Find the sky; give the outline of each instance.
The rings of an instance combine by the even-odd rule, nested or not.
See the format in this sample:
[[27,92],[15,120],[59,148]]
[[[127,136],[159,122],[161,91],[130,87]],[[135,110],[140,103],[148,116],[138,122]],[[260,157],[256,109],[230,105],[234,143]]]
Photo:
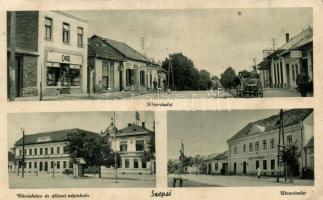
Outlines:
[[244,110],[222,111],[169,111],[167,115],[167,139],[168,159],[175,159],[179,157],[179,151],[181,147],[181,142],[183,139],[185,154],[192,156],[199,155],[208,155],[214,153],[222,153],[228,149],[226,141],[250,122],[253,122],[279,113],[279,110],[270,109],[272,110]]
[[[110,125],[111,119],[113,112],[62,112],[60,113],[12,113],[8,114],[8,150],[13,147],[15,142],[22,137],[21,127],[23,127],[26,135],[50,131],[60,130],[67,129],[78,128],[99,133],[104,130]],[[116,112],[116,119],[115,119],[117,128],[121,129],[126,127],[128,123],[132,123],[135,122],[135,112]],[[153,130],[154,118],[154,113],[150,111],[145,112],[139,112],[140,122],[145,121],[145,125],[149,130]]]
[[[290,33],[290,37],[293,37],[309,26],[313,26],[313,22],[312,8],[260,8],[236,9],[220,8],[218,9],[148,10],[106,10],[84,11],[69,11],[67,12],[84,19],[88,21],[89,37],[95,34],[126,43],[137,50],[141,52],[145,52],[148,57],[152,57],[156,60],[164,60],[171,53],[181,52],[192,60],[198,69],[206,69],[214,75],[219,75],[229,66],[233,67],[237,72],[245,69],[250,70],[254,62],[255,57],[258,64],[262,58],[262,52],[264,49],[273,48],[273,37],[277,48],[285,43],[285,32]],[[145,47],[143,51],[140,44],[141,37],[145,37]]]

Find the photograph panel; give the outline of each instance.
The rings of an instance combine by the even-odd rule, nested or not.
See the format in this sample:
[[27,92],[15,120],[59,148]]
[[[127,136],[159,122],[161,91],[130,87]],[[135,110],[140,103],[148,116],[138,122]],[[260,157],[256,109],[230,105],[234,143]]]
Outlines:
[[51,113],[8,113],[8,158],[9,188],[19,188],[23,189],[32,188],[154,188],[156,183],[155,134],[155,120],[153,112],[125,112],[73,112]]
[[218,111],[168,111],[167,118],[168,165],[168,187],[237,187],[244,186],[248,187],[277,186],[314,186],[314,116],[313,109],[273,109]]
[[262,97],[298,97],[313,96],[313,9],[305,7],[297,8],[251,8],[233,9],[229,8],[213,9],[118,10],[30,11],[7,11],[7,40],[8,100],[29,100],[33,101],[52,100],[94,100],[104,98],[108,100],[136,98],[134,99],[144,99],[148,97],[153,99],[202,98],[222,98],[233,97],[237,98]]

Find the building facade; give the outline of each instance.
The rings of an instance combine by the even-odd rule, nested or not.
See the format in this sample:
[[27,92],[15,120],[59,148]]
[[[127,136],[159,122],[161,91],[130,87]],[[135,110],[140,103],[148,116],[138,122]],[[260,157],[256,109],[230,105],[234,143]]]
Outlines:
[[203,160],[199,168],[199,172],[202,174],[212,174],[223,175],[228,174],[228,152],[226,151],[219,154],[215,154],[215,155],[212,154],[203,159]]
[[[279,114],[250,123],[247,125],[227,141],[228,147],[229,172],[232,174],[256,174],[258,166],[261,169],[262,175],[266,175],[273,176],[277,174],[277,170],[283,173],[283,167],[281,163],[278,167],[277,154],[278,154],[279,126]],[[283,112],[284,124],[284,138],[280,138],[282,144],[289,145],[295,143],[301,152],[301,156],[299,159],[299,167],[295,170],[296,176],[301,175],[303,169],[310,166],[306,166],[306,160],[310,159],[305,151],[306,145],[314,136],[313,129],[313,109],[296,109]]]
[[94,35],[89,39],[88,60],[89,70],[91,71],[91,75],[89,89],[91,91],[97,92],[112,91],[143,91],[152,90],[154,87],[154,81],[158,82],[158,86],[164,85],[161,78],[165,78],[165,72],[161,70],[161,66],[155,63],[126,44],[122,42],[117,41],[95,35]]
[[[15,22],[10,24],[12,13],[8,11],[7,18],[7,37],[8,59],[8,68],[9,66],[10,54],[12,46],[11,42],[11,37],[15,37],[15,52],[16,62],[15,73],[8,73],[8,77],[14,80],[15,88],[15,96],[36,96],[41,94],[49,96],[57,94],[58,89],[64,93],[64,89],[69,93],[86,93],[87,89],[87,78],[88,74],[87,67],[87,22],[79,18],[60,11],[21,11],[15,12],[16,18]],[[15,25],[15,33],[11,36],[11,25]]]
[[[145,123],[144,121],[140,127],[138,124],[128,124],[127,127],[117,131],[116,138],[114,141],[114,134],[107,134],[107,132],[103,133],[105,137],[107,137],[114,151],[118,152],[120,154],[121,160],[120,166],[118,168],[118,173],[133,174],[150,174],[155,173],[156,169],[155,164],[155,159],[148,160],[144,156],[144,152],[148,147],[149,144],[155,133],[145,127]],[[114,166],[101,166],[102,174],[107,173],[114,173]]]
[[303,69],[308,75],[310,80],[310,85],[314,84],[313,83],[313,31],[311,27],[309,27],[294,37],[290,38],[289,33],[286,33],[286,43],[271,53],[265,56],[263,61],[259,64],[260,66],[259,68],[263,83],[264,87],[283,88],[294,89],[298,87],[296,82],[297,76]]
[[86,137],[98,138],[101,136],[99,134],[87,131],[80,129],[69,129],[67,130],[56,131],[26,135],[25,135],[23,143],[23,138],[19,139],[15,144],[15,166],[11,168],[13,168],[15,172],[22,169],[22,161],[24,155],[24,171],[27,173],[61,173],[68,169],[75,168],[75,166],[70,166],[70,155],[66,151],[66,147],[68,143],[68,134],[79,134],[84,133]]

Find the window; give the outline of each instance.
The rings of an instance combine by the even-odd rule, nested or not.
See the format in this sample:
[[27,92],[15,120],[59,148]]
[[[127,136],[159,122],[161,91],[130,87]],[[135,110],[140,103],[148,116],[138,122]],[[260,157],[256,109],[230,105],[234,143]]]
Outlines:
[[45,148],[45,155],[48,155],[48,148]]
[[140,84],[141,86],[145,86],[145,71],[142,71],[141,69],[140,74]]
[[32,149],[29,149],[29,154],[31,157],[32,153]]
[[35,148],[34,151],[34,155],[37,155],[38,151],[37,153],[37,148]]
[[249,152],[252,152],[253,150],[253,143],[249,143]]
[[214,168],[215,171],[218,171],[218,163],[215,163]]
[[259,141],[258,141],[256,142],[255,143],[255,151],[259,151]]
[[143,159],[142,162],[142,168],[147,168],[147,163],[146,159]]
[[63,23],[63,42],[67,44],[71,43],[70,42],[70,25],[67,23]]
[[275,168],[275,159],[272,159],[271,162],[271,170],[274,170]]
[[50,40],[52,39],[52,19],[47,17],[45,19],[45,39]]
[[43,148],[40,148],[40,155],[43,155]]
[[134,168],[139,168],[139,164],[138,159],[134,159]]
[[127,141],[120,141],[120,151],[122,152],[126,152],[127,150]]
[[237,154],[237,147],[235,145],[234,148],[233,153],[236,154]]
[[263,150],[266,150],[267,148],[267,140],[263,140]]
[[143,151],[144,149],[144,140],[136,140],[136,151]]
[[259,160],[256,160],[256,169],[260,168],[259,167]]
[[67,151],[67,146],[64,146],[63,149],[63,153],[65,154],[69,153]]
[[247,152],[246,151],[246,144],[243,144],[243,153]]
[[37,169],[37,162],[34,162],[34,168]]
[[56,168],[59,169],[60,169],[60,161],[57,161]]
[[51,169],[55,168],[54,167],[54,161],[51,161]]
[[77,43],[79,47],[83,47],[83,28],[79,27],[77,29]]
[[125,159],[125,168],[129,168],[129,159]]
[[271,138],[270,141],[270,149],[274,149],[275,147],[275,142],[274,138]]
[[287,145],[293,144],[292,143],[292,135],[288,135],[287,138]]
[[29,162],[29,169],[33,168],[32,167],[32,162]]
[[54,147],[51,147],[51,154],[54,154]]
[[19,156],[22,156],[22,149],[19,149]]
[[60,154],[60,147],[58,146],[57,145],[57,149],[56,153],[59,154]]
[[130,86],[134,85],[134,83],[135,71],[132,69],[126,69],[126,86]]
[[263,160],[263,170],[267,170],[267,160]]
[[64,169],[67,168],[67,162],[65,161],[63,161],[63,167]]

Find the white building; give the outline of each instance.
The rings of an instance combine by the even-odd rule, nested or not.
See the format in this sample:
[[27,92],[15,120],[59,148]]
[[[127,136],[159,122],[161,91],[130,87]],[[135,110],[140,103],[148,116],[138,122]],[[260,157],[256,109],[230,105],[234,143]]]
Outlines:
[[[121,158],[121,165],[118,169],[118,173],[127,173],[146,174],[150,174],[155,173],[156,169],[155,168],[155,158],[148,160],[146,159],[143,154],[150,144],[150,142],[154,136],[155,133],[145,127],[145,122],[142,122],[142,126],[137,125],[129,123],[127,127],[117,131],[116,138],[116,143],[113,134],[108,134],[108,132],[103,133],[104,136],[108,137],[108,141],[109,141],[113,150],[119,153]],[[102,166],[101,168],[102,174],[107,173],[114,173],[114,169],[113,166],[107,167],[109,166]]]
[[[229,149],[228,150],[229,170],[231,174],[256,174],[258,166],[261,170],[263,175],[276,175],[278,171],[283,171],[282,163],[278,169],[277,157],[278,151],[277,144],[278,146],[279,132],[279,114],[247,124],[247,125],[242,129],[227,141]],[[284,130],[284,138],[281,137],[281,145],[283,140],[285,145],[296,143],[301,151],[301,156],[299,160],[299,167],[295,171],[295,176],[301,175],[303,168],[310,168],[314,170],[312,162],[308,156],[314,156],[312,151],[305,151],[305,149],[310,140],[312,140],[314,136],[313,125],[313,109],[294,109],[283,112]],[[314,148],[309,143],[308,147]]]

